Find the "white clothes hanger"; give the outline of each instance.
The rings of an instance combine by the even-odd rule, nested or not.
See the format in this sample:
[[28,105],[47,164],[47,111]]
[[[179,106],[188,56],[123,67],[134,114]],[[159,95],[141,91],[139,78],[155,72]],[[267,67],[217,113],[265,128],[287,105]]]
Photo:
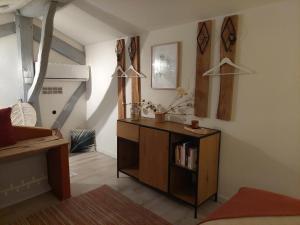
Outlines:
[[[142,73],[140,73],[137,71],[135,69],[131,64],[128,69],[125,71],[123,70],[121,66],[116,67],[116,69],[114,73],[113,72],[112,77],[123,78],[146,78],[147,76]],[[128,74],[131,70],[135,75]]]
[[[133,77],[142,78],[146,78],[148,77],[144,74],[137,71],[133,66],[134,65],[130,65],[128,69],[125,71],[125,76],[126,74],[128,78],[135,78]],[[136,75],[128,75],[128,71],[129,72],[131,71]]]
[[127,77],[124,71],[120,65],[118,66],[117,66],[113,74],[112,73],[112,77]]
[[[226,57],[222,59],[220,63],[207,71],[202,75],[205,76],[215,76],[232,75],[247,75],[254,74],[254,71],[251,70],[247,68],[240,66],[237,65],[232,62],[229,58]],[[217,69],[221,69],[219,68],[225,64],[227,64],[239,70],[239,72],[224,73],[216,72],[215,72]]]

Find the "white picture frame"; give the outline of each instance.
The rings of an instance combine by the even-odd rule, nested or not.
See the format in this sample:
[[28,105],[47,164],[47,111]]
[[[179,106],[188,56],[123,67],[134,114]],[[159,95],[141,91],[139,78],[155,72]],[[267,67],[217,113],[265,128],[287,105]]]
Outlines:
[[179,57],[179,41],[170,43],[155,45],[151,47],[151,88],[156,89],[173,90],[178,87],[178,81],[179,73],[178,69]]

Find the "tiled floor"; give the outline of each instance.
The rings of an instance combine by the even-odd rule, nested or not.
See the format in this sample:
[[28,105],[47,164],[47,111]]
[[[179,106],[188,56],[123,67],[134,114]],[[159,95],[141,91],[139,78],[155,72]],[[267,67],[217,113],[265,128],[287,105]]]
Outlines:
[[[116,177],[116,160],[100,153],[85,153],[70,157],[70,167],[72,176],[71,179],[71,187],[72,195],[76,196],[94,189],[104,184],[106,184],[128,197],[135,202],[150,210],[160,216],[164,218],[173,224],[178,225],[193,225],[197,224],[210,212],[217,208],[220,205],[212,201],[208,201],[198,208],[198,219],[194,219],[193,214],[193,208],[173,200],[149,188],[122,174],[118,180]],[[50,192],[7,208],[0,210],[0,225],[8,224],[21,216],[25,216],[47,206],[58,203],[58,201]]]

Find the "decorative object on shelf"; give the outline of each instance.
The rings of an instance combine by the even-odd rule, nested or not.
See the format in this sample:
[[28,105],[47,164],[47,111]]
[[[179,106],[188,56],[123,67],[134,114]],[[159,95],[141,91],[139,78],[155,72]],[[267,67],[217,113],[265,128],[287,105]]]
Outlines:
[[185,116],[189,115],[186,111],[194,106],[193,105],[193,97],[189,94],[182,87],[178,87],[180,88],[177,88],[177,94],[176,96],[169,106],[165,108],[160,104],[155,104],[150,101],[142,100],[141,105],[141,106],[143,113],[147,115],[151,110],[155,115],[155,119],[156,117],[158,122],[159,120],[160,122],[164,121],[164,117],[168,114],[180,116]]
[[136,121],[140,119],[140,113],[141,115],[140,111],[141,113],[140,104],[138,103],[132,103],[131,106],[131,119],[134,121]]
[[192,109],[193,107],[193,98],[192,94],[187,93],[187,92],[184,88],[180,87],[178,88],[177,89],[177,94],[173,101],[172,102],[167,108],[165,111],[166,114],[180,115],[183,116],[189,115],[187,112],[188,109]]
[[150,113],[150,112],[154,114],[157,122],[161,122],[165,121],[165,117],[167,114],[179,116],[183,116],[192,115],[187,113],[187,110],[193,108],[193,97],[184,90],[184,89],[180,87],[178,88],[177,89],[177,94],[173,101],[172,102],[168,107],[164,107],[160,104],[156,104],[150,101],[146,101],[144,98],[141,102],[135,103],[128,103],[123,105],[126,105],[131,106],[131,119],[134,120],[139,120],[140,118],[141,111],[146,115]]
[[203,135],[209,134],[211,131],[211,130],[206,128],[202,128],[198,127],[199,128],[194,128],[190,125],[186,125],[188,126],[184,126],[184,129],[191,132],[198,134]]
[[155,118],[156,122],[160,122],[158,123],[163,122],[165,121],[165,117],[166,113],[158,112],[155,113]]
[[[220,60],[227,58],[233,62],[235,61],[237,42],[237,35],[238,17],[236,14],[235,16],[225,17],[223,22],[222,29],[222,37],[220,49]],[[228,121],[232,120],[231,119],[232,109],[232,104],[234,85],[234,75],[229,75],[225,76],[221,76],[220,81],[219,103],[217,113],[217,119]],[[220,74],[227,74],[234,73],[235,69],[234,67],[227,63],[222,65],[220,69]]]
[[192,120],[191,122],[191,126],[194,130],[195,129],[199,128],[199,121],[197,120]]
[[154,89],[176,89],[178,86],[178,64],[179,58],[178,54],[179,50],[179,42],[163,44],[152,46],[151,51],[151,87]]
[[81,129],[75,129],[71,131],[71,148],[70,152],[73,153],[87,152],[92,151],[96,151],[96,137],[95,130]]
[[19,126],[26,126],[33,127],[35,126],[37,121],[37,117],[36,112],[32,105],[31,105],[28,103],[24,103],[20,101],[18,101],[18,103],[12,106],[11,118],[12,124],[12,125]]
[[201,75],[210,68],[211,56],[211,40],[212,20],[206,21],[198,23],[197,49],[196,64],[196,74],[195,87],[194,112],[195,116],[200,117],[207,117],[208,113],[209,88],[209,78]]

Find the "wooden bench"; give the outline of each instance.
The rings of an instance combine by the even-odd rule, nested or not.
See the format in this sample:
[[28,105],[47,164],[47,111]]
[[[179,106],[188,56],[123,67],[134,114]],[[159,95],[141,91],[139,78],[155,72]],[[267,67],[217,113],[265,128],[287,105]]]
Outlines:
[[54,194],[61,200],[70,198],[70,183],[68,149],[68,142],[64,139],[53,134],[52,130],[48,129],[40,128],[18,127],[14,127],[17,140],[17,144],[0,148],[0,163],[4,161],[25,157],[43,152],[46,152],[47,159],[48,175],[48,182],[51,187]]

